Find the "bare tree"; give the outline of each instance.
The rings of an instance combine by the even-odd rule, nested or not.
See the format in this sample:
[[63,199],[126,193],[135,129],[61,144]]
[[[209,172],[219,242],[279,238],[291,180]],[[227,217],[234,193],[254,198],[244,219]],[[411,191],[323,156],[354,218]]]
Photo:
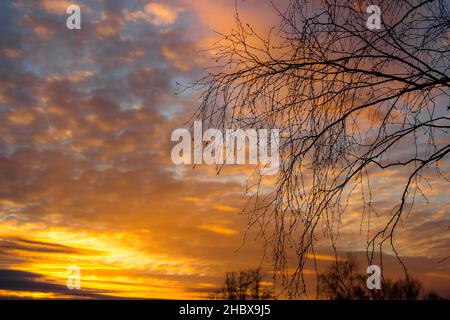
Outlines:
[[[216,128],[280,128],[282,132],[280,173],[273,193],[256,192],[249,203],[249,226],[259,226],[267,247],[271,250],[275,269],[282,277],[291,297],[305,292],[303,272],[306,261],[314,254],[315,239],[320,233],[328,239],[333,249],[351,196],[361,195],[363,205],[362,214],[368,230],[367,245],[370,260],[376,248],[380,253],[387,243],[397,255],[394,238],[398,222],[412,206],[417,195],[423,194],[422,185],[432,176],[430,168],[435,168],[438,176],[445,178],[438,166],[450,152],[448,133],[450,118],[448,114],[450,51],[449,27],[450,19],[448,3],[444,0],[372,1],[381,8],[381,30],[369,30],[365,24],[368,17],[365,1],[343,0],[292,0],[286,10],[276,9],[281,19],[280,27],[272,28],[265,37],[257,34],[251,26],[243,24],[236,12],[236,27],[214,47],[217,63],[193,86],[201,91],[202,103],[195,117]],[[369,234],[371,217],[375,213],[370,180],[377,172],[401,167],[405,179],[398,183],[398,199],[383,226]],[[295,273],[287,272],[288,262],[286,252],[294,247],[297,267]]]
[[[366,275],[358,274],[358,265],[354,256],[347,256],[347,258],[342,260],[337,260],[335,264],[331,265],[325,272],[319,275],[319,294],[331,300],[416,300],[420,298],[423,290],[423,285],[417,279],[407,276],[403,279],[396,280],[384,279],[382,281],[381,289],[377,290],[369,290],[366,285]],[[440,297],[434,293],[429,293],[422,298],[427,299],[440,299]]]
[[364,276],[358,273],[356,260],[350,256],[345,260],[337,260],[335,264],[331,265],[327,271],[319,275],[319,284],[318,289],[320,294],[331,300],[365,300],[369,298],[369,292],[365,285],[365,280]]
[[396,281],[392,281],[388,279],[383,281],[382,293],[381,298],[387,300],[385,299],[394,300],[415,300],[419,299],[420,295],[423,290],[422,284],[417,280],[409,276],[404,279]]
[[273,299],[274,297],[273,291],[271,287],[264,286],[262,283],[264,277],[260,268],[256,268],[258,269],[238,272],[227,272],[222,287],[216,292],[211,295],[211,299],[236,300],[264,300]]

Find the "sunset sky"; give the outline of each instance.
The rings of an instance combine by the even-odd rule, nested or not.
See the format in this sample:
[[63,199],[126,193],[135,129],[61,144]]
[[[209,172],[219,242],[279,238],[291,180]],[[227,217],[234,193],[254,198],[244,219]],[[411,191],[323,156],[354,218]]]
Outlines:
[[[266,273],[271,274],[270,263],[264,257],[262,242],[256,237],[258,229],[250,229],[244,238],[248,218],[241,213],[247,200],[246,181],[253,168],[246,166],[227,167],[218,176],[213,166],[174,166],[171,161],[171,132],[189,122],[198,104],[198,93],[178,86],[197,80],[213,62],[212,52],[206,52],[218,38],[217,32],[228,33],[234,24],[235,0],[110,1],[106,0],[80,1],[0,1],[0,297],[54,298],[75,297],[98,298],[111,297],[195,299],[204,298],[219,285],[226,271],[254,268],[262,264]],[[450,247],[449,182],[442,179],[430,180],[426,199],[418,199],[414,208],[402,222],[396,239],[399,252],[413,275],[422,281],[425,288],[450,298]],[[339,250],[363,253],[366,248],[366,232],[361,230],[361,206],[357,198],[351,200],[338,243]],[[264,33],[279,22],[269,1],[237,0],[237,5],[242,19]],[[386,170],[373,178],[373,193],[377,195],[380,221],[393,202],[392,193],[404,173],[397,170]],[[66,288],[67,268],[70,264],[80,266],[82,276],[82,290],[72,292]],[[71,4],[81,5],[82,30],[66,29],[66,8]],[[334,260],[328,243],[324,241],[317,246],[319,267],[325,267]],[[401,276],[401,269],[393,258],[386,257],[386,272],[393,278]],[[316,276],[310,265],[305,275],[312,284]],[[268,178],[265,182],[269,189],[274,181]],[[450,168],[447,161],[443,167],[444,174]],[[276,1],[282,9],[284,1]]]

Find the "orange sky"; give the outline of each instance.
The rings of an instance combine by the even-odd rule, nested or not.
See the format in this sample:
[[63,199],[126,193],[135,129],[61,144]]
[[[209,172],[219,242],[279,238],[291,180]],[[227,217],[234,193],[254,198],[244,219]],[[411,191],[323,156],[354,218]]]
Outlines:
[[[82,9],[82,31],[68,31],[65,26],[66,1],[38,0],[1,4],[0,69],[0,280],[0,296],[48,298],[71,297],[204,298],[217,287],[226,271],[253,268],[262,263],[267,273],[271,271],[263,256],[262,243],[255,238],[258,230],[250,229],[244,242],[247,219],[240,213],[246,202],[245,186],[252,167],[240,166],[227,168],[218,176],[212,167],[175,167],[170,160],[170,132],[184,124],[195,109],[197,101],[194,93],[186,92],[176,95],[178,83],[197,79],[211,60],[208,54],[198,51],[211,45],[218,36],[212,31],[227,32],[233,26],[234,0],[112,1],[78,1]],[[450,261],[439,262],[448,255],[450,244],[448,182],[434,181],[429,196],[430,204],[420,201],[403,225],[398,240],[398,249],[412,271],[428,287],[450,297]],[[355,197],[344,222],[339,243],[341,251],[365,251],[366,232],[361,232],[361,203]],[[239,13],[261,33],[277,25],[277,19],[267,1],[238,0]],[[373,184],[383,186],[372,191],[379,197],[379,211],[387,210],[401,172],[392,171],[374,178]],[[82,290],[77,292],[66,290],[67,268],[70,264],[80,266],[82,275]],[[331,258],[328,243],[321,243],[319,261],[322,267],[329,265]],[[394,277],[401,274],[393,260],[387,263],[387,269]],[[268,178],[262,183],[273,189],[273,180]],[[308,281],[313,281],[315,274],[307,271]],[[387,216],[382,216],[372,224],[382,223]]]

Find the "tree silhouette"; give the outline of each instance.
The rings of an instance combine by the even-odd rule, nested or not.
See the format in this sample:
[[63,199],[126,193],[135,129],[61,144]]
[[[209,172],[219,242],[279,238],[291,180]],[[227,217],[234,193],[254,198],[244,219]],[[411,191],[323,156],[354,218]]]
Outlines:
[[273,291],[271,288],[263,285],[263,274],[260,268],[257,269],[237,272],[234,271],[226,273],[224,281],[221,288],[216,292],[212,294],[210,298],[214,299],[231,300],[266,300],[274,298]]
[[[237,12],[235,28],[214,47],[217,63],[208,70],[208,74],[193,85],[201,92],[201,104],[195,117],[202,119],[205,127],[224,128],[280,128],[282,133],[280,173],[273,193],[267,194],[258,187],[249,203],[249,226],[258,225],[261,229],[260,235],[266,240],[266,249],[272,250],[274,268],[282,277],[292,297],[305,292],[303,272],[306,261],[314,254],[315,240],[320,232],[328,239],[333,249],[351,196],[361,193],[362,215],[368,224],[367,248],[370,254],[379,249],[380,255],[386,243],[397,256],[394,237],[400,219],[412,208],[417,195],[424,195],[423,184],[429,179],[445,178],[438,166],[450,152],[448,133],[450,126],[449,108],[450,18],[448,3],[442,0],[375,1],[381,9],[381,30],[369,30],[366,26],[367,17],[365,1],[343,0],[292,0],[285,11],[275,8],[282,22],[265,36],[258,35],[251,26],[242,23]],[[394,203],[386,221],[375,230],[370,229],[370,219],[375,209],[370,181],[377,173],[401,167],[404,179],[397,183],[398,203]],[[287,250],[295,249],[297,269],[293,274],[286,271],[288,267]],[[435,168],[438,176],[434,177],[430,168]]]
[[325,273],[319,275],[319,280],[318,291],[327,298],[331,300],[345,300],[368,299],[369,295],[369,291],[365,286],[365,277],[362,275],[357,273],[357,264],[355,258],[350,257],[346,260],[338,260],[335,264],[331,265]]
[[369,290],[366,285],[367,275],[358,273],[358,265],[354,257],[350,255],[346,259],[337,261],[332,265],[323,273],[319,274],[319,283],[318,287],[319,293],[322,297],[332,300],[416,300],[421,298],[428,300],[439,300],[443,298],[432,292],[427,293],[422,295],[423,291],[423,287],[420,281],[409,276],[395,281],[388,279],[382,279],[381,289],[377,290]]

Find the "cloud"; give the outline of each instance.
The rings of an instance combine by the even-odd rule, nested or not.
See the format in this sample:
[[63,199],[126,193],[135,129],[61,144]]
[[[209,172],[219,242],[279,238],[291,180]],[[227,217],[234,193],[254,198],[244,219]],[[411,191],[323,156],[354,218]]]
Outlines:
[[66,10],[69,6],[75,4],[71,1],[61,0],[60,1],[46,0],[38,0],[37,2],[39,7],[48,12],[52,13],[61,14],[65,14]]
[[150,20],[152,24],[159,26],[162,25],[168,25],[173,24],[176,22],[180,9],[174,8],[167,5],[162,4],[158,3],[149,3],[144,8],[145,12],[151,16]]
[[126,21],[134,23],[144,22],[155,27],[168,27],[176,23],[179,17],[179,15],[183,10],[178,7],[173,7],[165,4],[157,3],[152,2],[147,4],[141,10],[130,11],[127,9],[124,10],[124,17]]
[[21,51],[22,50],[11,48],[4,48],[3,51],[4,56],[14,59],[16,59],[20,58],[22,54]]
[[[89,290],[69,290],[66,286],[50,282],[41,275],[35,273],[17,270],[4,269],[0,269],[0,291],[7,294],[9,293],[12,296],[3,296],[0,298],[31,298],[37,294],[35,293],[41,293],[48,294],[47,297],[60,298],[78,298],[101,299],[114,299],[114,297],[103,293]],[[21,296],[15,292],[27,292]]]
[[54,243],[32,240],[13,236],[3,239],[0,238],[0,246],[2,249],[7,251],[11,254],[13,254],[12,250],[13,251],[24,251],[42,253],[76,254],[86,255],[95,254],[101,254],[101,252],[91,249],[82,249]]
[[216,233],[222,235],[228,236],[237,234],[237,231],[227,227],[219,225],[209,224],[205,224],[207,225],[200,225],[196,228],[202,229]]
[[238,208],[227,205],[215,204],[214,203],[213,207],[218,210],[227,212],[231,212],[239,210]]

